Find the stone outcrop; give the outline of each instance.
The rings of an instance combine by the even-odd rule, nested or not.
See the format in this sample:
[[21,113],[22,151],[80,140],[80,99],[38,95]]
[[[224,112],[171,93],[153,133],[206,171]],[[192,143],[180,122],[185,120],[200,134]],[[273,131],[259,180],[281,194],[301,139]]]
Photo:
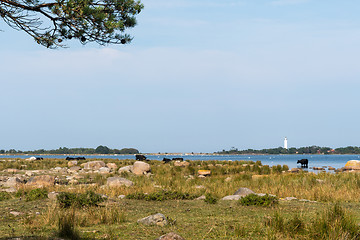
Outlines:
[[250,194],[255,194],[255,192],[247,188],[240,188],[233,194],[235,195],[246,196]]
[[244,196],[238,195],[229,195],[224,197],[220,200],[238,200],[242,198]]
[[75,160],[70,161],[68,163],[68,167],[72,167],[77,165],[79,163]]
[[128,173],[132,172],[133,168],[133,166],[131,165],[127,166],[125,166],[120,168],[118,171],[119,174],[123,172],[130,172]]
[[102,167],[105,167],[105,163],[102,161],[90,161],[92,162],[83,163],[82,165],[85,170],[98,170]]
[[198,170],[198,175],[203,176],[207,176],[211,175],[211,171],[209,170]]
[[174,166],[182,167],[186,167],[190,165],[190,163],[186,161],[175,161],[174,164]]
[[55,176],[47,175],[42,175],[38,176],[35,176],[30,178],[26,184],[26,185],[31,186],[40,187],[44,187],[53,186],[55,182]]
[[11,188],[15,188],[20,186],[24,183],[17,177],[11,177],[2,185],[5,187]]
[[144,162],[138,161],[136,161],[133,166],[132,172],[137,175],[143,175],[151,171],[151,168],[149,164]]
[[117,167],[118,168],[116,164],[114,163],[107,163],[106,166],[107,167],[111,169],[112,170],[116,171]]
[[119,177],[111,177],[107,179],[107,181],[106,185],[110,187],[118,187],[125,186],[129,187],[135,184],[131,181],[127,179]]
[[168,222],[166,218],[163,214],[159,213],[152,215],[138,220],[137,222],[146,225],[153,225],[164,226],[168,224]]
[[164,235],[163,235],[156,239],[157,240],[185,240],[184,238],[177,234],[172,232],[168,233]]

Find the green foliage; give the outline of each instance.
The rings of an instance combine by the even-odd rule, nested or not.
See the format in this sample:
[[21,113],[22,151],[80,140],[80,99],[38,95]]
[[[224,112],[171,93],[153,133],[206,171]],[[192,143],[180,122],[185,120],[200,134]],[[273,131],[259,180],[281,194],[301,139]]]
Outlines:
[[262,206],[267,207],[272,206],[278,204],[278,198],[267,194],[263,196],[261,196],[254,194],[250,194],[246,196],[239,199],[239,204],[243,205],[244,206],[253,206],[251,205],[258,206]]
[[33,189],[26,193],[25,198],[26,201],[32,201],[47,198],[48,196],[48,191],[46,189],[42,188],[36,188],[38,189]]
[[9,193],[5,192],[0,192],[0,201],[2,201],[7,200],[11,198],[11,195]]
[[208,203],[209,204],[216,204],[218,202],[218,198],[213,195],[210,193],[206,193],[205,196],[204,202]]
[[129,42],[133,39],[129,35],[125,33],[126,29],[136,26],[136,20],[135,16],[141,12],[143,6],[140,1],[130,0],[123,0],[119,1],[113,0],[102,0],[98,1],[92,0],[55,0],[51,1],[25,0],[10,0],[4,5],[4,1],[0,1],[5,7],[0,8],[0,17],[12,28],[23,31],[30,35],[37,43],[49,48],[63,47],[63,41],[73,39],[77,39],[84,44],[88,42],[95,42],[102,45],[111,44],[124,44]]
[[154,201],[173,200],[192,200],[198,197],[198,195],[186,193],[182,193],[177,191],[171,191],[161,190],[163,191],[154,192],[149,194],[139,193],[129,194],[125,197],[128,199],[143,200],[150,201]]
[[99,206],[97,205],[105,200],[101,195],[97,194],[92,191],[88,191],[85,193],[80,194],[64,192],[59,194],[57,197],[58,202],[60,207],[64,208],[75,207],[82,207]]

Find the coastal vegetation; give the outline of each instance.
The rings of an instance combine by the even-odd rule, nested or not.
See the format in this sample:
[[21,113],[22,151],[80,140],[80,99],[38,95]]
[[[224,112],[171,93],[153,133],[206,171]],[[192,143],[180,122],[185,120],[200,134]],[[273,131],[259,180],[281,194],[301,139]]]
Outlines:
[[138,154],[139,152],[137,149],[133,148],[123,148],[119,150],[120,149],[111,149],[106,146],[101,145],[96,148],[73,148],[61,147],[57,149],[53,150],[49,150],[41,149],[29,151],[24,151],[12,149],[8,150],[1,149],[0,154],[50,154],[48,155],[55,154],[87,154]]
[[239,150],[240,149],[234,147],[229,150],[224,150],[217,152],[214,153],[218,154],[360,154],[360,147],[354,146],[343,147],[337,148],[324,147],[316,146],[307,146],[309,147],[291,148],[286,149],[282,147],[266,149],[256,150],[255,149]]
[[[0,192],[0,235],[9,238],[21,237],[25,239],[52,239],[58,237],[66,239],[153,239],[170,232],[178,233],[185,239],[360,239],[360,233],[360,190],[360,175],[355,172],[321,172],[292,171],[285,165],[266,166],[259,161],[186,161],[180,167],[175,161],[165,164],[161,161],[152,160],[148,162],[152,170],[147,174],[137,175],[129,171],[119,171],[128,166],[134,166],[136,160],[95,159],[113,168],[109,173],[101,173],[97,170],[86,170],[83,164],[88,164],[88,160],[79,160],[76,166],[78,170],[71,172],[70,162],[63,159],[46,159],[31,161],[21,159],[4,159],[0,161],[0,181],[2,190],[7,190],[6,184],[10,178],[28,179],[27,175],[34,177],[46,174],[55,177],[54,184],[39,187],[26,184],[17,184],[15,192]],[[152,214],[159,213],[166,215],[166,226],[139,224],[138,220]],[[236,200],[224,200],[224,197],[231,196],[241,188],[250,189],[254,192]],[[109,180],[113,178],[118,178],[130,180],[133,185],[109,186]],[[205,176],[199,175],[199,170],[208,170],[212,174]]]

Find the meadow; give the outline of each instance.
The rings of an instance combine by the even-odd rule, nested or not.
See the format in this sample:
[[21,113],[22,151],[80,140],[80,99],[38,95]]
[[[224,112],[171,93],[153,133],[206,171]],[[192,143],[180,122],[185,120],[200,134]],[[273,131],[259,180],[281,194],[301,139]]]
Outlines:
[[[15,193],[0,192],[0,235],[5,239],[19,237],[23,239],[155,239],[169,232],[174,232],[186,239],[360,239],[360,229],[359,225],[360,215],[359,205],[360,189],[360,175],[355,172],[343,172],[337,173],[321,172],[317,174],[303,171],[291,174],[287,166],[263,166],[261,162],[241,161],[190,161],[187,167],[174,166],[174,162],[167,164],[154,160],[150,161],[151,174],[138,176],[127,172],[118,173],[118,168],[134,164],[135,160],[96,159],[108,163],[115,163],[117,169],[104,175],[93,171],[70,173],[60,170],[68,168],[68,161],[61,159],[47,159],[35,161],[29,161],[18,159],[6,159],[0,162],[0,177],[4,179],[11,176],[26,177],[25,172],[33,170],[43,170],[34,173],[41,175],[47,174],[56,176],[56,184],[41,188],[31,188],[25,185],[18,186]],[[274,201],[267,205],[263,200],[255,196],[246,202],[239,200],[224,201],[220,199],[232,194],[240,188],[248,188],[257,193],[271,194],[276,196]],[[137,223],[137,220],[156,213],[163,213],[169,222],[166,226],[149,226]],[[132,181],[134,186],[110,187],[106,185],[107,178],[119,176]],[[212,175],[204,177],[199,176],[198,170],[210,170]],[[62,198],[47,198],[50,192],[62,193]],[[80,159],[78,165],[89,161]],[[204,196],[202,200],[197,200],[199,196]],[[292,196],[295,200],[287,200]]]

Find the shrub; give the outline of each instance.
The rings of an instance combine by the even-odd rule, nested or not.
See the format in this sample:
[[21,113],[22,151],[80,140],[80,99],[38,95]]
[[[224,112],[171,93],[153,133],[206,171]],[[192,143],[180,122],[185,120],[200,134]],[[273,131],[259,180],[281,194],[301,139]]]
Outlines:
[[218,202],[218,198],[214,196],[210,193],[209,193],[205,194],[205,196],[204,202],[205,202],[209,204],[216,204]]
[[261,196],[254,194],[250,194],[244,197],[239,200],[239,203],[244,206],[252,206],[250,205],[259,206],[266,206],[264,207],[272,206],[276,204],[278,204],[278,198],[267,194],[263,196]]
[[99,206],[97,205],[105,200],[102,196],[91,191],[87,191],[87,192],[82,194],[68,193],[67,192],[61,193],[57,196],[58,204],[59,202],[60,207],[64,208],[68,208],[72,206],[77,207],[82,207]]
[[173,200],[192,200],[198,197],[198,195],[186,193],[182,193],[177,191],[169,191],[164,190],[160,191],[148,194],[140,193],[136,193],[127,195],[126,198],[129,199],[139,200],[154,201]]
[[2,201],[7,200],[11,198],[11,195],[9,193],[5,192],[0,192],[0,201]]
[[38,189],[33,189],[27,193],[26,192],[25,199],[27,201],[31,201],[47,198],[48,196],[48,192],[47,190],[43,188],[42,189],[40,188],[36,188]]

